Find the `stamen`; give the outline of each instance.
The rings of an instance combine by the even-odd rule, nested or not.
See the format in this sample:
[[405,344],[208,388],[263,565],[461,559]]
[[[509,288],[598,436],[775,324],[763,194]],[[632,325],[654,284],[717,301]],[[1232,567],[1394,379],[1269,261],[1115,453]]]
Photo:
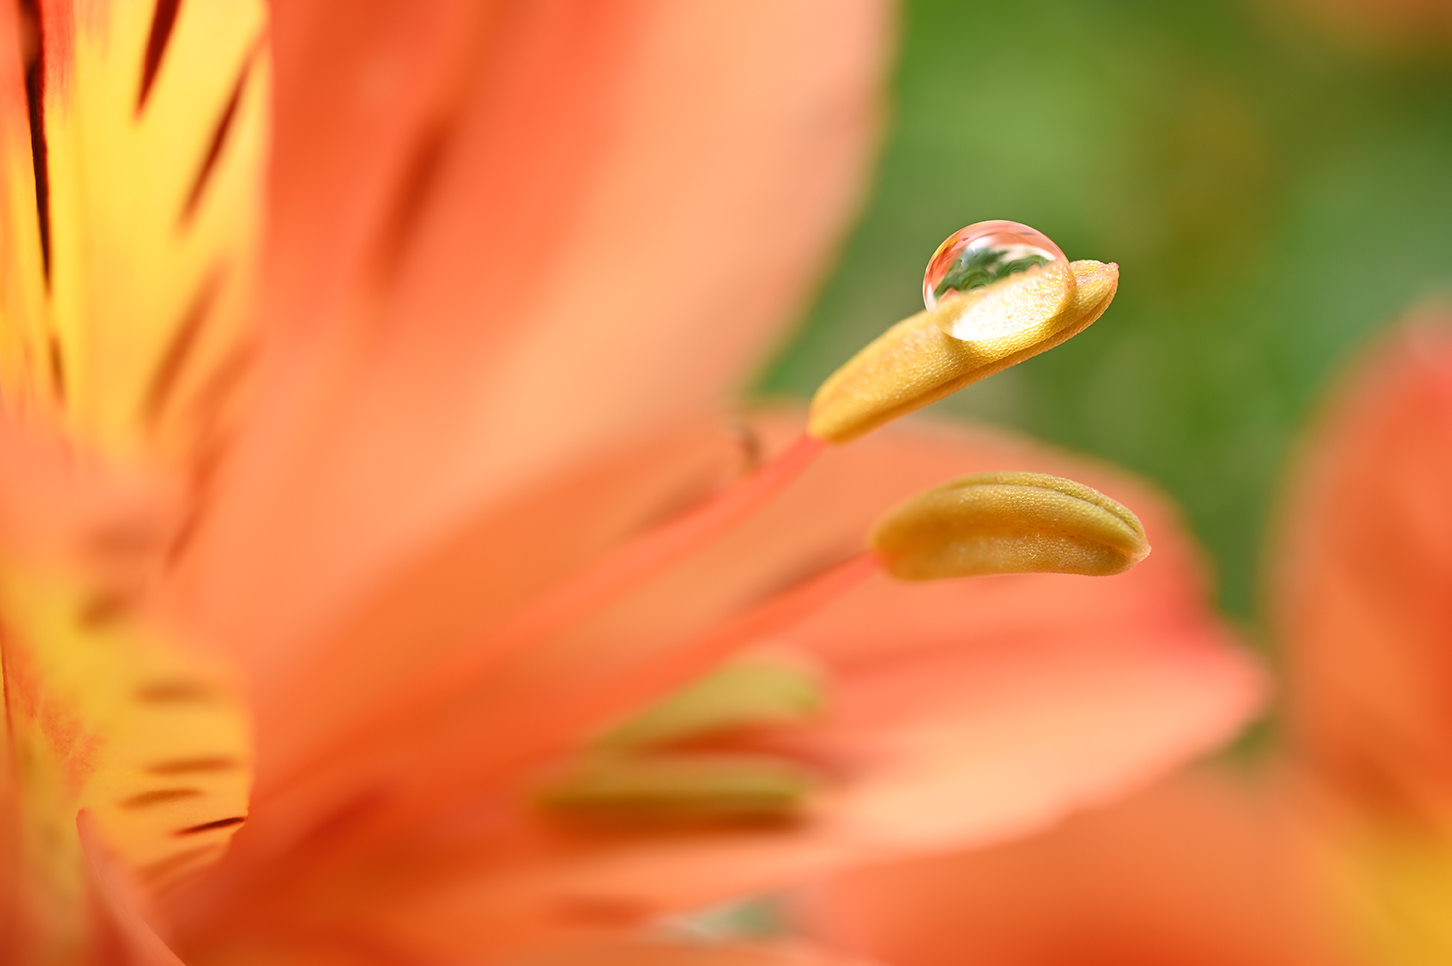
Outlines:
[[537,792],[537,803],[572,820],[657,826],[661,823],[784,820],[799,813],[821,781],[811,769],[787,760],[760,755],[699,753],[631,758],[610,757],[587,758],[557,775]]
[[787,653],[758,652],[738,658],[615,726],[591,744],[581,757],[551,777],[537,795],[537,803],[564,818],[597,822],[661,822],[782,819],[799,813],[823,777],[808,764],[759,751],[702,750],[696,743],[761,729],[801,724],[818,716],[824,707],[824,683],[816,669]]
[[905,580],[930,580],[980,575],[1020,573],[1060,573],[1101,576],[1123,573],[1150,553],[1141,522],[1128,509],[1093,489],[1066,479],[1035,473],[990,473],[965,477],[910,498],[889,513],[871,534],[871,545],[886,570],[894,576]]
[[282,776],[276,787],[286,787],[333,759],[387,737],[411,719],[463,698],[491,671],[510,658],[583,621],[734,528],[777,495],[809,467],[825,446],[820,440],[805,436],[750,475],[693,510],[627,543],[552,592],[521,608],[510,620],[486,633],[478,647],[465,648],[455,659],[441,663],[426,679],[403,691],[390,709],[379,709],[368,728],[355,730],[348,738]]
[[1055,346],[1086,328],[1106,310],[1117,290],[1118,265],[1079,260],[1070,266],[1075,283],[1072,296],[1066,299],[1054,276],[1046,270],[1013,275],[938,303],[936,307],[901,321],[857,354],[823,383],[812,401],[808,432],[815,438],[840,444],[947,396],[968,385]]
[[[689,684],[704,669],[718,664],[745,648],[771,639],[841,598],[869,578],[881,573],[881,564],[871,553],[861,553],[690,639],[668,642],[663,651],[642,655],[628,663],[589,667],[590,673],[571,680],[556,680],[551,683],[552,698],[546,713],[538,714],[528,728],[521,728],[521,740],[492,756],[470,739],[474,769],[459,775],[465,783],[568,747],[573,736]],[[489,711],[507,720],[529,712],[512,704],[503,703]],[[428,794],[442,798],[449,793],[443,782]]]

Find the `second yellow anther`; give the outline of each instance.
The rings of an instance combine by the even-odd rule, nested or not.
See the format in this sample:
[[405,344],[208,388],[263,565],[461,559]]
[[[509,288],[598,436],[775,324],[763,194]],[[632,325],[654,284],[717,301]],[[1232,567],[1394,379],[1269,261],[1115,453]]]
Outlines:
[[1143,528],[1132,512],[1099,492],[1073,481],[1039,473],[986,473],[962,478],[912,497],[891,511],[871,534],[871,546],[890,575],[906,580],[931,580],[1006,573],[1065,573],[1104,577],[1126,571],[1150,552]]

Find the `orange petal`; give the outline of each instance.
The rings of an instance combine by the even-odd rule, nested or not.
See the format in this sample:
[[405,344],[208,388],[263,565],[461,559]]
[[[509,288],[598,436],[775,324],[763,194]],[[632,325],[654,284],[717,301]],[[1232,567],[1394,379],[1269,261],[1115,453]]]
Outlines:
[[0,651],[5,715],[0,735],[14,769],[1,796],[16,878],[4,884],[16,902],[9,919],[47,948],[73,949],[92,937],[85,915],[86,843],[77,835],[76,814],[84,808],[90,833],[148,888],[160,887],[217,859],[246,815],[250,748],[246,716],[229,669],[170,628],[148,606],[144,584],[166,547],[165,499],[69,446],[0,424],[0,607],[5,629]]
[[689,508],[750,469],[741,436],[729,423],[700,420],[665,429],[602,452],[586,454],[549,483],[483,506],[477,515],[438,544],[404,563],[339,623],[280,656],[261,649],[247,652],[255,677],[254,698],[265,769],[263,784],[311,759],[377,713],[379,707],[444,658],[499,623],[504,616],[628,538]]
[[267,270],[271,304],[292,306],[298,314],[286,323],[305,326],[357,286],[385,232],[392,230],[393,209],[403,201],[432,134],[459,108],[460,89],[469,75],[467,66],[489,39],[487,27],[500,18],[504,4],[449,0],[421,3],[404,0],[291,0],[272,4],[271,34],[275,65],[274,127],[271,164]]
[[[305,626],[375,575],[400,546],[413,546],[452,524],[460,512],[559,470],[569,456],[670,412],[693,410],[733,386],[803,296],[853,199],[874,124],[885,6],[876,0],[769,2],[736,4],[526,4],[495,12],[477,29],[441,12],[399,28],[397,43],[373,46],[393,28],[348,27],[339,39],[322,39],[334,21],[363,22],[350,6],[278,15],[279,198],[297,201],[308,224],[295,228],[279,213],[276,262],[293,266],[369,246],[353,235],[382,233],[401,246],[392,275],[317,308],[275,291],[270,316],[287,328],[277,356],[260,364],[264,411],[233,461],[234,481],[206,543],[202,594],[222,625],[244,626],[248,614],[270,614],[269,637]],[[472,56],[450,102],[446,132],[404,239],[384,212],[407,186],[407,154],[439,111],[435,71],[399,89],[403,132],[356,116],[358,92],[438,56],[446,74],[465,52]],[[315,154],[313,135],[293,145],[315,118],[318,140],[343,139]],[[451,45],[454,29],[481,45],[480,57]],[[414,3],[398,3],[384,23],[413,18]],[[365,154],[357,179],[343,173]],[[378,160],[369,138],[382,131]]]
[[833,946],[898,966],[954,966],[971,961],[1007,966],[1170,964],[1177,966],[1322,966],[1333,961],[1316,948],[1292,823],[1276,792],[1250,776],[1208,774],[1184,776],[1106,809],[1077,816],[1044,835],[981,851],[937,855],[840,875],[809,892],[803,907],[809,930]]
[[[1131,481],[992,432],[896,426],[854,447],[831,452],[761,516],[598,621],[480,684],[476,704],[409,732],[375,746],[376,808],[409,806],[407,828],[396,828],[385,855],[337,852],[328,861],[357,872],[335,874],[354,918],[413,935],[447,935],[463,949],[549,932],[627,923],[739,892],[774,887],[838,866],[958,843],[988,843],[1047,824],[1074,808],[1116,796],[1230,736],[1258,704],[1263,680],[1207,606],[1195,555],[1162,502]],[[565,833],[530,813],[521,770],[552,750],[569,749],[614,715],[629,713],[638,675],[650,675],[698,632],[860,543],[881,508],[936,481],[988,468],[1051,472],[1085,480],[1139,512],[1157,551],[1133,572],[1112,578],[1030,575],[924,585],[875,580],[780,637],[779,641],[815,654],[831,678],[828,719],[800,734],[805,753],[824,761],[837,779],[800,824],[596,835]],[[464,830],[441,821],[460,806],[488,820]]]
[[[792,639],[844,669],[909,655],[936,662],[944,655],[997,667],[1016,658],[1032,680],[1070,680],[1054,671],[1056,662],[1103,659],[1131,674],[1141,660],[1189,686],[1198,672],[1221,680],[1226,690],[1206,688],[1186,706],[1186,721],[1200,721],[1216,733],[1245,716],[1259,688],[1248,664],[1227,646],[1231,638],[1206,606],[1197,562],[1172,517],[1155,498],[1133,484],[991,433],[911,430],[829,453],[794,487],[735,533],[589,623],[499,671],[495,682],[480,682],[472,718],[451,718],[451,757],[481,733],[523,733],[595,726],[601,716],[627,713],[628,707],[610,706],[615,687],[629,691],[631,674],[647,673],[698,632],[861,547],[867,530],[882,509],[936,481],[987,468],[1042,470],[1108,482],[1100,488],[1141,511],[1156,552],[1134,572],[1100,582],[1061,575],[1034,575],[916,587],[883,580],[869,585],[791,634]],[[434,767],[415,740],[409,753],[421,769]],[[468,754],[475,767],[485,767],[490,754],[477,751]],[[448,778],[466,780],[468,771],[450,767]]]
[[82,812],[77,819],[78,831],[86,862],[86,878],[91,891],[99,901],[94,930],[106,945],[119,946],[122,960],[132,966],[184,966],[182,960],[163,942],[143,916],[140,892],[127,873],[106,850],[91,822],[89,814]]
[[1452,330],[1446,313],[1417,319],[1378,348],[1337,394],[1292,482],[1276,570],[1277,614],[1291,654],[1296,733],[1322,776],[1364,805],[1388,808],[1405,816],[1444,817],[1452,807],[1452,680],[1452,612],[1445,603],[1452,580],[1452,505],[1446,498],[1452,482]]

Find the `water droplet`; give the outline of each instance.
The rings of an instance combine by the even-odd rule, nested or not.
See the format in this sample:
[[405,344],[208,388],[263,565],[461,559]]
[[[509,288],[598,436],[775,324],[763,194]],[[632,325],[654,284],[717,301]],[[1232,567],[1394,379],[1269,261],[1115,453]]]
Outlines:
[[[1067,267],[1068,261],[1060,248],[1046,235],[1026,225],[1006,220],[990,220],[969,225],[949,236],[937,249],[930,260],[924,275],[923,292],[925,307],[930,310],[946,297],[985,287],[1010,276],[1056,264],[1061,269]],[[1066,276],[1072,281],[1072,274],[1065,272]]]

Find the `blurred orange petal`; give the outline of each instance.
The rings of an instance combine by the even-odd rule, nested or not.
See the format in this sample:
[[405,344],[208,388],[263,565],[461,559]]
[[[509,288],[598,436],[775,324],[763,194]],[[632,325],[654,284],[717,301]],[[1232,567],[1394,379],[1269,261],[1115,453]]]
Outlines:
[[[291,635],[376,571],[385,555],[416,545],[486,500],[559,471],[572,454],[667,413],[716,404],[779,329],[821,268],[826,246],[850,211],[875,129],[877,87],[885,52],[885,5],[869,0],[840,4],[804,0],[797,3],[500,4],[465,22],[414,23],[383,44],[361,27],[342,65],[355,79],[308,86],[298,59],[324,38],[301,13],[280,13],[278,174],[281,196],[309,195],[336,148],[314,155],[312,124],[288,117],[292,99],[353,98],[375,68],[390,76],[416,59],[465,58],[438,132],[409,109],[379,150],[395,160],[369,160],[356,183],[323,190],[316,223],[299,229],[303,254],[279,256],[285,267],[338,247],[369,247],[341,230],[340,218],[362,219],[349,230],[395,240],[404,248],[386,280],[355,266],[343,291],[322,307],[291,301],[289,284],[267,304],[289,350],[260,374],[263,404],[201,558],[226,578],[202,582],[219,624],[250,627],[254,640]],[[424,183],[412,184],[407,152],[432,150]],[[405,201],[411,207],[405,241],[387,209]],[[371,138],[372,126],[340,134],[348,145]],[[339,109],[325,99],[300,115]],[[359,215],[354,193],[379,213]],[[271,551],[282,540],[291,548],[284,562]],[[317,125],[325,138],[344,120]]]
[[1382,344],[1335,398],[1292,481],[1275,575],[1277,614],[1291,655],[1295,736],[1322,777],[1365,805],[1410,817],[1437,817],[1452,809],[1452,709],[1452,615],[1445,590],[1452,582],[1452,504],[1447,499],[1447,481],[1452,480],[1452,330],[1445,312],[1419,316]]
[[[1117,669],[1102,683],[1154,698],[1154,674],[1166,674],[1189,730],[1173,739],[1169,724],[1156,733],[1173,761],[1188,747],[1204,747],[1224,737],[1258,703],[1262,685],[1255,667],[1235,651],[1233,639],[1206,606],[1199,565],[1173,517],[1141,486],[989,431],[907,430],[888,432],[823,456],[792,489],[727,536],[582,624],[488,670],[473,687],[468,711],[440,710],[441,730],[424,718],[396,737],[412,789],[443,781],[462,790],[499,768],[502,760],[485,748],[467,753],[468,764],[457,763],[480,734],[534,734],[542,751],[604,722],[693,677],[726,655],[701,648],[712,627],[862,547],[864,535],[883,508],[942,479],[995,466],[1061,472],[1094,482],[1144,511],[1156,552],[1134,572],[1101,581],[1051,574],[915,585],[877,579],[804,624],[784,630],[785,640],[820,658],[842,684],[844,701],[855,701],[855,682],[883,681],[882,691],[863,693],[862,706],[890,720],[894,692],[911,694],[953,668],[968,667],[971,677],[991,674],[1038,682],[1023,694],[1037,714],[1041,703],[1073,707],[1054,686],[1030,699],[1051,681],[1069,682],[1090,668]],[[1083,689],[1080,713],[1126,731],[1106,744],[1142,733],[1138,722],[1094,711],[1133,708],[1118,695],[1099,706],[1094,689]],[[769,439],[794,422],[788,417],[764,425]],[[1079,721],[1063,729],[1091,740]],[[916,683],[887,685],[895,672]],[[1023,735],[1005,721],[1004,736]],[[489,645],[486,630],[474,647]],[[1048,768],[1063,775],[1062,762]],[[381,747],[368,752],[382,761]]]
[[1285,966],[1331,962],[1312,944],[1292,818],[1265,783],[1237,774],[1191,773],[1106,809],[1077,816],[1044,835],[982,851],[939,855],[855,871],[833,879],[807,894],[801,910],[809,930],[838,948],[900,966],[946,966],[972,962],[1004,966],[1162,966]]
[[[548,933],[608,931],[680,908],[808,877],[851,862],[963,843],[987,844],[1051,823],[1073,808],[1113,798],[1228,738],[1260,702],[1264,680],[1205,604],[1198,564],[1173,515],[1139,484],[994,432],[904,426],[827,455],[757,518],[620,605],[619,609],[479,680],[471,704],[367,745],[350,785],[333,768],[312,775],[319,789],[360,794],[359,807],[434,819],[406,848],[348,856],[330,837],[306,844],[322,862],[349,868],[330,904],[396,944],[434,949],[437,955],[472,956]],[[699,673],[724,653],[685,654],[711,625],[859,544],[877,511],[930,482],[991,466],[1071,473],[1140,508],[1156,552],[1139,568],[1119,577],[1018,576],[924,585],[873,580],[769,641],[817,659],[826,674],[828,713],[823,720],[768,739],[766,747],[823,767],[830,780],[800,821],[763,825],[587,830],[559,826],[530,805],[529,765],[572,753],[582,735]],[[283,917],[312,914],[270,891],[249,897]],[[766,437],[780,436],[789,419],[766,423]]]
[[695,505],[751,468],[739,433],[729,421],[700,419],[671,425],[579,455],[551,481],[485,504],[425,552],[396,562],[392,572],[334,626],[301,642],[284,654],[245,652],[256,675],[254,706],[266,761],[262,782],[314,757],[368,718],[436,662],[481,637],[513,611],[623,541]]

